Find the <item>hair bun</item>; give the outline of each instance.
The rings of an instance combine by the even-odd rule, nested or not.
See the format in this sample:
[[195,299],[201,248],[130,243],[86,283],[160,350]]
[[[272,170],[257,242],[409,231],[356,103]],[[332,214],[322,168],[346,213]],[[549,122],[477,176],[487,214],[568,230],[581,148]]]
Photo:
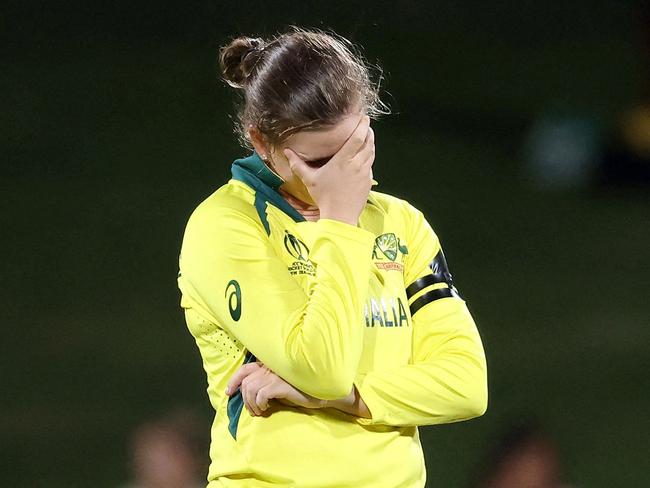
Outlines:
[[265,45],[264,39],[259,38],[239,37],[230,42],[227,46],[221,47],[219,53],[219,60],[221,72],[224,80],[231,86],[235,88],[243,88],[249,76],[260,56]]

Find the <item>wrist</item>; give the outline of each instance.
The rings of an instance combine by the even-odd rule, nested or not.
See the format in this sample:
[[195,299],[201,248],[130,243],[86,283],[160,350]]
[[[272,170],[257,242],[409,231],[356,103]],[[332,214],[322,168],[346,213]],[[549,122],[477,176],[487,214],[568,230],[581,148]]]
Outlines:
[[351,392],[345,397],[333,400],[323,400],[324,404],[323,408],[333,408],[347,413],[354,414],[355,409],[356,397],[356,390],[354,387]]
[[355,218],[349,215],[344,214],[339,212],[333,212],[321,209],[319,214],[319,218],[323,219],[327,219],[339,221],[353,226],[357,226],[358,218]]

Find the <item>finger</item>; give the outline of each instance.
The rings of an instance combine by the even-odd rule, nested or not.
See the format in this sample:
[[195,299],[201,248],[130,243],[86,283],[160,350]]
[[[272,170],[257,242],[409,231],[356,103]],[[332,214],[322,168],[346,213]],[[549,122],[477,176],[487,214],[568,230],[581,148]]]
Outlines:
[[369,134],[363,149],[359,154],[362,158],[362,164],[372,164],[374,161],[375,153],[376,153],[374,141],[374,132],[371,127],[369,130]]
[[268,385],[271,378],[269,371],[265,368],[261,368],[253,374],[249,376],[243,381],[242,386],[246,392],[246,402],[250,411],[255,415],[261,415],[262,411],[257,402],[257,395],[260,389]]
[[269,399],[272,398],[272,389],[271,385],[266,385],[260,389],[257,393],[256,399],[256,403],[259,409],[263,412],[267,410],[269,405]]
[[374,147],[375,141],[375,135],[374,131],[372,127],[369,127],[367,139],[368,145]]
[[244,380],[241,385],[240,390],[241,395],[244,406],[249,413],[250,415],[251,411],[251,410],[248,404],[247,398],[248,394],[246,386],[247,382]]
[[250,404],[249,400],[249,396],[248,389],[246,388],[242,385],[241,391],[242,393],[242,398],[244,405],[250,416],[255,416],[255,414]]
[[256,363],[248,363],[239,368],[228,381],[226,389],[226,394],[231,395],[239,388],[243,379],[251,374],[261,367]]
[[359,154],[367,154],[370,152],[374,152],[375,144],[374,130],[370,127],[369,127],[367,136],[364,142],[359,151]]
[[357,154],[367,138],[370,120],[368,115],[364,115],[355,129],[340,150],[343,156],[343,159],[350,158]]
[[360,166],[362,168],[366,167],[370,167],[370,170],[375,160],[375,149],[371,149],[365,156]]
[[255,372],[260,366],[255,363],[249,363],[240,367],[233,375],[229,380],[226,389],[226,394],[230,395],[237,391],[241,384],[244,378]]
[[244,379],[241,386],[242,396],[245,405],[250,414],[253,416],[259,415],[261,413],[257,407],[255,400],[259,386],[258,382],[256,381],[254,377],[251,376]]
[[262,410],[259,407],[256,402],[256,398],[257,394],[256,391],[250,391],[248,395],[248,401],[247,405],[250,412],[252,416],[258,416],[262,414]]
[[313,172],[313,169],[297,155],[294,151],[289,148],[282,150],[288,160],[291,171],[299,177],[303,181],[308,180]]
[[369,158],[374,155],[374,133],[373,129],[369,127],[367,136],[364,142],[361,146],[358,151],[351,160],[352,164],[355,164],[359,168],[366,164]]

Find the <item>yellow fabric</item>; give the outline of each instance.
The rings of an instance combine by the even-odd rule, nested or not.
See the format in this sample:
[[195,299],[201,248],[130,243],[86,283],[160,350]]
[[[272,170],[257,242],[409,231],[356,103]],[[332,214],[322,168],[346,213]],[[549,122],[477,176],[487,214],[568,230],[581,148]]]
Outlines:
[[[486,408],[487,396],[485,359],[479,334],[464,301],[457,296],[431,301],[411,316],[405,287],[431,271],[428,265],[440,249],[439,241],[422,214],[405,201],[373,190],[356,227],[330,219],[297,222],[270,202],[265,208],[271,235],[266,232],[254,205],[255,189],[233,178],[198,206],[188,221],[181,251],[179,285],[189,330],[196,340],[207,376],[209,398],[216,412],[213,424],[209,486],[264,487],[268,486],[323,487],[423,487],[426,469],[416,426],[456,421],[481,415]],[[267,417],[251,417],[244,408],[236,423],[236,439],[229,430],[228,398],[223,391],[229,378],[243,363],[248,352],[291,384],[313,396],[330,400],[347,395],[355,383],[374,418],[361,420],[333,409],[307,409],[286,407],[274,401]],[[425,290],[448,286],[436,283]]]

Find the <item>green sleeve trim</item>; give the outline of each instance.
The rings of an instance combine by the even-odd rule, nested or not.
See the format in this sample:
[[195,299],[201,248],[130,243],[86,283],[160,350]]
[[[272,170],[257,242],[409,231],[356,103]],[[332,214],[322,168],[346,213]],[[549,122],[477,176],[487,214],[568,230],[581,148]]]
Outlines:
[[[227,415],[229,420],[228,429],[234,440],[236,440],[239,420],[243,409],[243,397],[239,388],[234,394],[229,397],[227,405]],[[247,364],[256,361],[255,355],[247,351],[243,364]]]

